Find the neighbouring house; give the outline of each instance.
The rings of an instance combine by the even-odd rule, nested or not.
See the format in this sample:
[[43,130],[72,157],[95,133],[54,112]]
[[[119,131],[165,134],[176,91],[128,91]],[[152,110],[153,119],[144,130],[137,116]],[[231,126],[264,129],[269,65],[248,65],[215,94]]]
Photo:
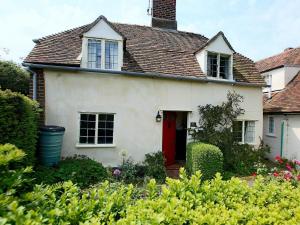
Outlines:
[[263,89],[265,95],[264,102],[264,142],[271,147],[271,156],[273,159],[276,155],[280,155],[289,159],[300,159],[300,77],[300,48],[287,48],[282,53],[256,62],[256,66],[261,73],[269,87]]
[[187,130],[199,122],[198,106],[209,104],[217,105],[225,101],[228,91],[234,91],[244,97],[243,107],[246,111],[239,119],[238,131],[240,142],[258,145],[262,136],[263,113],[262,90],[265,83],[252,60],[236,52],[222,32],[209,39],[201,35],[177,30],[176,11],[176,0],[152,0],[152,26],[145,26],[115,23],[101,16],[89,24],[35,40],[36,45],[24,61],[23,65],[33,71],[31,89],[31,96],[38,100],[44,109],[43,122],[47,125],[58,125],[66,128],[62,152],[62,157],[71,156],[75,154],[86,155],[101,162],[105,165],[115,166],[120,164],[122,159],[121,155],[124,151],[137,162],[143,160],[146,153],[163,151],[168,166],[178,160],[185,160],[186,143],[191,139]]

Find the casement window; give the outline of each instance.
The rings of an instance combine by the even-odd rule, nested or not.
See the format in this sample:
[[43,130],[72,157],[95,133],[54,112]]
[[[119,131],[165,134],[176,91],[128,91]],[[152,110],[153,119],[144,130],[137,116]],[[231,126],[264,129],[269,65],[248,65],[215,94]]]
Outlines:
[[274,117],[273,116],[269,116],[268,119],[268,134],[270,135],[274,135],[275,133],[275,124]]
[[207,57],[207,76],[209,77],[223,79],[230,79],[231,75],[231,56],[218,53],[216,53],[208,52]]
[[270,74],[266,74],[268,75],[264,75],[264,78],[265,82],[269,87],[264,88],[264,90],[262,91],[266,92],[270,90],[271,90],[272,86],[271,88],[272,82],[272,75]]
[[114,114],[108,113],[80,113],[80,124],[79,141],[79,145],[112,145],[114,142]]
[[104,69],[117,70],[118,68],[118,42],[116,41],[112,41],[97,39],[88,39],[87,58],[87,66],[88,68],[97,69]]
[[254,144],[255,142],[255,121],[235,121],[233,124],[233,134],[236,141],[240,143]]

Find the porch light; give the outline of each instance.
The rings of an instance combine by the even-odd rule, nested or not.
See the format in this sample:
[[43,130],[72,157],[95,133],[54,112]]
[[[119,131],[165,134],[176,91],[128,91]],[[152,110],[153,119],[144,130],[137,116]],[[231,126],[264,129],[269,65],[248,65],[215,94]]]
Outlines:
[[162,116],[161,116],[159,111],[158,110],[156,117],[156,122],[161,122],[162,118]]

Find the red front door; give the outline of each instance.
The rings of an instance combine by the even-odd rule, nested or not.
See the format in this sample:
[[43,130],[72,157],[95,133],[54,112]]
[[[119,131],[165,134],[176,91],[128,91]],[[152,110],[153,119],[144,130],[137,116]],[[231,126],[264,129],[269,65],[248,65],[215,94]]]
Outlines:
[[164,112],[163,121],[163,132],[162,149],[164,156],[166,160],[165,164],[168,165],[174,164],[175,162],[176,141],[176,112]]

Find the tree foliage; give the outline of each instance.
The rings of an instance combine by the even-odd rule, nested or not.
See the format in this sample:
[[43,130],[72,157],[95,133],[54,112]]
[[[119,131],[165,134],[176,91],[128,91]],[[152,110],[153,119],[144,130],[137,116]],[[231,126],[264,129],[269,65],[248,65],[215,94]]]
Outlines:
[[19,66],[13,62],[7,61],[0,61],[0,87],[2,90],[9,89],[15,92],[19,92],[25,95],[28,95],[29,91],[29,87],[30,77],[29,73]]

